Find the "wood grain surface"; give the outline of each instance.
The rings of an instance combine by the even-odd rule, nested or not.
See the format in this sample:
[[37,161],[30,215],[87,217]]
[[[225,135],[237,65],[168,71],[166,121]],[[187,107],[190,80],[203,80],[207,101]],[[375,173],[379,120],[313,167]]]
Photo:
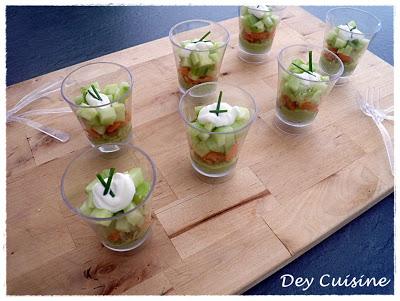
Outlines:
[[[149,153],[157,165],[159,177],[153,199],[154,220],[152,237],[138,250],[122,254],[112,252],[102,246],[88,226],[66,208],[60,197],[60,177],[74,153],[89,145],[74,114],[46,116],[34,119],[71,133],[71,140],[64,145],[32,129],[16,123],[7,124],[7,293],[12,295],[75,294],[91,295],[96,294],[237,294],[252,286],[290,262],[372,206],[393,191],[393,182],[380,134],[372,120],[361,113],[356,102],[356,89],[365,90],[370,86],[381,87],[383,103],[393,105],[393,67],[367,51],[350,83],[334,89],[324,103],[310,131],[297,136],[281,133],[273,125],[277,80],[277,54],[282,47],[298,43],[322,44],[324,23],[298,7],[288,7],[278,30],[267,63],[255,66],[246,64],[237,58],[238,20],[234,18],[221,22],[230,32],[231,40],[223,61],[220,80],[240,85],[255,97],[260,112],[247,137],[233,178],[222,184],[207,183],[196,177],[189,162],[188,148],[183,124],[177,111],[179,96],[174,59],[168,38],[163,38],[98,58],[92,61],[113,61],[127,66],[134,75],[133,112],[134,142]],[[82,63],[7,87],[7,109],[32,90],[46,83],[63,77]],[[57,107],[65,106],[57,92],[31,105],[29,109],[46,106]],[[393,133],[393,124],[386,122],[387,129]]]

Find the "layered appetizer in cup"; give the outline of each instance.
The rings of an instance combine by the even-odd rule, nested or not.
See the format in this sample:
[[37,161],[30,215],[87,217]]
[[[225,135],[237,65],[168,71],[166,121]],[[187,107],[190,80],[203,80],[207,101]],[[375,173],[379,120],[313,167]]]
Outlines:
[[172,44],[177,70],[179,86],[180,91],[183,93],[188,89],[196,85],[207,82],[217,81],[224,54],[229,40],[229,33],[224,27],[217,23],[206,20],[190,20],[179,23],[172,27],[169,33],[169,37]]
[[151,228],[151,197],[156,180],[156,170],[153,162],[144,151],[129,144],[118,144],[119,152],[103,153],[99,152],[92,148],[88,148],[75,157],[65,170],[61,182],[61,191],[62,197],[67,207],[88,223],[93,229],[104,246],[115,251],[129,251],[141,245],[149,235]]
[[235,86],[222,83],[213,82],[198,85],[188,90],[181,98],[179,105],[179,112],[184,122],[189,145],[191,162],[194,169],[203,176],[216,178],[225,176],[231,173],[236,165],[240,151],[250,126],[256,118],[257,110],[255,102],[251,95],[242,89]]
[[108,62],[102,62],[100,63],[93,63],[85,65],[73,71],[64,79],[61,89],[61,93],[65,101],[69,104],[79,121],[88,139],[93,146],[99,146],[107,144],[109,148],[101,147],[97,148],[101,151],[111,151],[117,149],[111,144],[126,143],[131,139],[132,126],[131,122],[132,92],[133,78],[128,69],[121,65]]
[[[324,40],[324,47],[335,53],[341,60],[344,66],[344,71],[342,77],[337,83],[339,84],[347,82],[350,75],[352,75],[358,64],[361,58],[367,49],[369,44],[375,35],[381,28],[381,22],[373,15],[365,11],[355,8],[341,7],[329,10],[326,17],[326,26]],[[329,61],[333,59],[330,55],[326,55],[322,59]]]
[[[299,45],[292,45],[281,50],[278,56],[278,85],[276,107],[277,125],[286,126],[281,128],[291,129],[289,127],[299,128],[303,128],[311,124],[318,113],[320,103],[330,92],[335,83],[343,73],[343,64],[337,55],[327,49],[315,46]],[[327,61],[322,58],[330,56],[331,60]]]
[[250,63],[262,63],[266,60],[268,51],[270,51],[277,28],[280,21],[280,16],[284,8],[283,6],[255,5],[257,6],[241,6],[239,9],[239,57],[243,60]]

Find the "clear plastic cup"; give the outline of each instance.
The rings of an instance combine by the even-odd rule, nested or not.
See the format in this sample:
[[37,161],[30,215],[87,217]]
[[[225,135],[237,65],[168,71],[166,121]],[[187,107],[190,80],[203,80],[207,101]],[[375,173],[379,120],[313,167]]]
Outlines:
[[[75,157],[67,167],[61,179],[61,192],[62,198],[68,208],[88,223],[95,232],[104,246],[115,251],[128,251],[136,248],[142,244],[150,234],[152,221],[151,214],[151,197],[156,181],[156,169],[152,160],[143,150],[128,143],[117,145],[121,149],[117,152],[103,153],[98,151],[92,147],[85,148],[80,154]],[[91,193],[87,191],[87,185],[96,179],[96,174],[101,173],[104,169],[116,168],[116,172],[124,172],[132,170],[134,168],[140,168],[143,175],[143,179],[137,181],[135,198],[129,211],[121,211],[116,213],[110,217],[99,217],[98,210],[95,214],[95,208],[88,205]]]
[[[169,36],[173,49],[177,70],[179,86],[180,91],[183,93],[188,89],[198,84],[206,82],[217,81],[219,76],[220,69],[226,48],[229,41],[229,32],[221,25],[212,21],[200,20],[190,20],[179,23],[173,26],[169,32]],[[200,43],[204,45],[204,49],[200,50],[196,49],[190,50],[184,47],[186,41],[200,40],[207,32],[211,32],[201,42],[208,43],[214,42],[214,46],[210,49],[206,48],[206,44]]]
[[[318,113],[319,105],[324,98],[328,95],[343,71],[343,64],[337,55],[327,49],[316,46],[306,45],[292,45],[281,50],[278,56],[278,83],[276,107],[277,126],[285,131],[294,132],[306,127],[312,123]],[[301,59],[304,63],[308,62],[309,51],[312,51],[313,57],[312,61],[315,63],[316,73],[328,78],[322,81],[318,81],[311,76],[312,79],[304,79],[298,74],[288,70],[294,59]],[[328,56],[331,58],[329,61],[322,59]]]
[[[376,34],[381,28],[381,23],[379,19],[373,15],[365,11],[356,8],[342,7],[330,9],[327,13],[324,39],[323,46],[339,56],[344,65],[344,73],[336,84],[342,84],[348,82],[349,78],[355,70],[361,58],[367,49],[369,44]],[[348,23],[355,20],[357,27],[351,32],[337,26],[349,24]],[[362,32],[362,33],[353,32],[356,29]],[[329,56],[325,59],[329,60]]]
[[[106,62],[98,62],[85,65],[71,72],[63,81],[61,87],[61,93],[64,100],[68,103],[78,119],[88,139],[92,146],[99,146],[99,151],[108,152],[118,150],[114,145],[120,143],[126,143],[130,141],[132,133],[131,113],[132,109],[132,100],[133,78],[129,70],[125,67],[116,63]],[[93,106],[86,103],[82,93],[88,93],[84,91],[93,84],[98,92],[107,95],[111,104],[102,104]],[[107,147],[101,145],[108,145]]]
[[280,21],[281,15],[285,7],[283,6],[268,6],[269,10],[268,12],[259,5],[254,7],[244,6],[239,6],[239,49],[238,56],[244,61],[248,63],[259,64],[265,62],[269,51],[270,51],[277,28]]
[[[239,87],[223,83],[215,82],[211,82],[198,85],[190,89],[181,97],[179,105],[179,110],[181,117],[184,121],[190,150],[191,163],[195,171],[204,176],[211,178],[220,178],[229,175],[234,169],[237,163],[240,150],[250,127],[257,115],[257,109],[256,104],[252,96],[247,92]],[[211,131],[197,127],[194,122],[197,118],[199,107],[211,104],[217,102],[221,90],[223,93],[222,102],[228,103],[232,106],[239,106],[247,108],[249,112],[248,120],[241,122],[236,122],[223,130],[217,127]]]

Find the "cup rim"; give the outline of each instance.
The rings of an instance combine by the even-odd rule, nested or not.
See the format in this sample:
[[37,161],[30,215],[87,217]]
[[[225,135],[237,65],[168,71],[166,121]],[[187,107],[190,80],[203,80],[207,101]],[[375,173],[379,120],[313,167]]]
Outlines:
[[124,93],[124,97],[130,93],[132,93],[134,84],[134,80],[133,76],[127,67],[117,63],[104,61],[100,61],[102,62],[94,62],[85,64],[71,71],[63,80],[61,84],[61,89],[60,89],[63,99],[70,105],[77,108],[99,108],[104,107],[113,103],[117,102],[117,100],[110,101],[110,103],[96,106],[90,106],[92,105],[86,106],[78,105],[73,101],[70,100],[65,94],[65,83],[68,78],[74,73],[81,69],[91,65],[102,64],[107,64],[117,66],[123,69],[128,73],[130,89],[125,95]]
[[[381,30],[382,24],[380,19],[374,15],[364,10],[358,8],[348,7],[335,7],[337,8],[332,8],[327,11],[326,16],[326,21],[328,21],[328,17],[334,12],[338,10],[350,10],[357,11],[357,12],[365,14],[373,18],[377,23],[376,30],[372,32],[354,33],[352,34],[360,37],[363,36],[370,36],[375,34]],[[350,32],[340,28],[336,25],[334,26],[339,29],[339,30],[347,33]]]
[[[266,11],[261,9],[255,8],[251,8],[251,9],[264,12],[279,12],[283,11],[286,7],[287,6],[278,6],[280,5],[276,6],[273,5],[268,7],[273,8],[275,8],[270,10],[272,11]],[[249,8],[249,6],[247,5],[242,5],[245,7]],[[276,9],[277,8],[279,9]]]
[[[315,82],[323,82],[328,83],[336,80],[343,74],[344,68],[343,62],[341,60],[335,53],[324,47],[322,47],[310,44],[293,44],[295,45],[290,45],[280,50],[280,51],[277,58],[278,60],[278,65],[284,70],[291,75],[295,76],[295,77],[304,81]],[[318,80],[305,79],[299,76],[298,74],[291,71],[287,68],[283,66],[282,59],[282,55],[285,50],[292,47],[296,47],[313,48],[317,48],[323,51],[325,51],[329,53],[335,57],[338,61],[340,63],[340,67],[338,72],[332,75],[330,75],[334,77],[332,81],[332,79],[326,80],[322,80],[318,81]]]
[[[212,135],[217,135],[234,134],[242,131],[247,128],[254,122],[257,117],[258,113],[258,108],[256,103],[252,95],[245,90],[237,86],[225,83],[220,83],[213,81],[212,82],[208,82],[197,85],[194,86],[187,90],[181,97],[179,103],[179,113],[181,118],[182,118],[186,125],[200,132],[205,133]],[[223,85],[233,87],[240,90],[245,94],[248,95],[248,96],[252,103],[254,108],[254,113],[244,126],[241,127],[232,131],[226,132],[215,132],[209,131],[202,129],[200,129],[192,125],[190,121],[188,121],[182,109],[184,101],[185,96],[191,92],[195,87],[205,86],[206,85],[211,85],[209,84],[219,85]]]
[[[169,38],[172,44],[181,49],[187,50],[189,50],[184,47],[183,47],[173,39],[174,33],[173,35],[173,30],[179,26],[186,23],[195,22],[202,22],[207,23],[210,25],[215,25],[220,28],[225,32],[226,36],[226,41],[223,42],[223,44],[213,49],[219,49],[223,48],[227,46],[230,40],[230,35],[227,29],[223,26],[217,22],[211,21],[212,20],[200,19],[192,19],[190,20],[186,20],[178,23],[171,27],[170,31],[169,32]],[[210,51],[207,49],[203,50],[191,50],[189,51],[200,52]]]
[[62,199],[66,205],[70,210],[86,220],[93,221],[108,221],[115,220],[128,215],[139,208],[143,206],[152,196],[157,180],[157,172],[156,167],[154,162],[151,158],[145,151],[138,147],[130,143],[109,143],[107,144],[102,144],[102,146],[107,146],[107,145],[128,147],[133,149],[139,152],[147,159],[150,164],[153,176],[152,177],[151,187],[149,192],[143,201],[128,211],[111,217],[105,218],[92,217],[81,213],[76,207],[72,205],[65,193],[64,186],[65,178],[69,170],[74,162],[79,158],[85,154],[91,151],[99,151],[94,147],[88,147],[82,151],[71,160],[68,164],[62,176],[60,190]]

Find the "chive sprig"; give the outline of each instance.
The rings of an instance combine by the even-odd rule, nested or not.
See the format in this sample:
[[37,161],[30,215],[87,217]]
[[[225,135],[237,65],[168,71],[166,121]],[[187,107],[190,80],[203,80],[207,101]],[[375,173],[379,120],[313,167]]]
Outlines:
[[225,109],[221,110],[220,109],[220,105],[222,97],[223,92],[221,91],[220,91],[217,104],[216,110],[212,110],[208,111],[211,113],[215,113],[218,117],[219,115],[219,113],[224,113],[228,111],[228,110]]
[[303,68],[295,63],[292,62],[293,65],[298,68],[302,70],[302,71],[307,73],[315,77],[317,76],[311,72],[310,71]]
[[115,197],[115,195],[113,191],[111,190],[110,185],[111,187],[112,178],[114,174],[115,170],[115,168],[111,168],[110,171],[109,176],[107,182],[107,184],[104,180],[101,174],[96,174],[96,176],[105,189],[104,190],[103,195],[105,195],[109,192],[112,197]]
[[91,87],[94,92],[94,95],[88,88],[88,92],[91,96],[100,101],[102,101],[102,99],[99,94],[97,90],[93,84],[92,83]]

